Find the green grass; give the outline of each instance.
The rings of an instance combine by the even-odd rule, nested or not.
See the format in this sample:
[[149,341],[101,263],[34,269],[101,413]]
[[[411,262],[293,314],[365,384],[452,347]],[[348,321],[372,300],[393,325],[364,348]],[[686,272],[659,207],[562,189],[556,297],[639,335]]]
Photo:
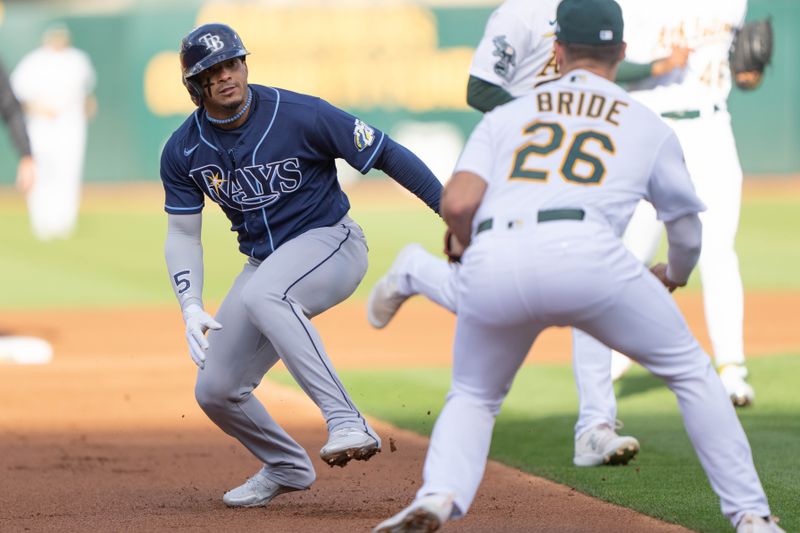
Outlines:
[[[575,468],[571,463],[577,402],[571,369],[566,366],[525,366],[519,373],[496,424],[491,451],[492,458],[525,471],[574,487],[583,492],[698,531],[730,531],[730,526],[719,511],[719,502],[709,485],[685,433],[673,394],[638,366],[617,385],[620,418],[625,422],[625,433],[637,436],[642,446],[641,456],[627,467]],[[800,400],[797,395],[796,376],[800,375],[800,355],[748,360],[753,384],[759,394],[754,408],[737,411],[749,437],[757,466],[774,514],[782,517],[781,524],[786,531],[800,531],[797,503],[800,499]],[[360,408],[368,414],[427,436],[443,404],[450,378],[448,369],[398,369],[386,371],[342,371],[342,378]],[[287,384],[294,382],[286,372],[277,372],[269,378]]]
[[739,251],[740,267],[745,286],[749,289],[792,289],[800,286],[800,282],[795,274],[800,268],[800,242],[797,236],[797,225],[800,221],[800,208],[796,198],[790,196],[783,199],[757,200],[746,200],[743,205],[737,238],[737,250]]
[[[572,432],[577,406],[570,368],[539,366],[523,368],[498,421],[491,457],[517,467],[573,486],[584,492],[704,531],[729,530],[717,511],[718,506],[684,434],[673,397],[653,379],[636,371],[622,382],[619,398],[620,414],[629,432],[641,439],[643,454],[632,468],[577,469],[571,466]],[[0,309],[22,309],[175,304],[162,257],[166,218],[159,205],[126,208],[126,198],[120,198],[116,206],[82,212],[76,236],[65,242],[39,243],[31,237],[25,210],[6,199],[0,212]],[[797,390],[796,376],[800,375],[800,357],[786,357],[748,361],[759,397],[756,408],[739,413],[751,439],[757,463],[776,514],[785,516],[782,524],[787,531],[800,531],[797,503],[799,499],[800,404],[788,392]],[[800,225],[800,212],[796,197],[744,198],[737,244],[745,288],[763,290],[800,290],[800,251],[795,232]],[[448,370],[404,369],[391,371],[346,372],[342,377],[365,412],[427,435],[443,403],[449,380]],[[439,252],[444,225],[423,206],[386,208],[353,198],[352,216],[362,225],[368,238],[370,267],[354,298],[365,298],[374,281],[387,270],[399,249],[409,242],[420,242],[431,251]],[[220,302],[244,263],[226,219],[211,205],[204,215],[205,301]],[[694,276],[687,290],[698,290],[698,276]],[[291,381],[287,374],[274,379]]]
[[[73,307],[105,305],[160,304],[174,302],[163,260],[163,246],[166,218],[158,204],[147,210],[125,208],[124,198],[120,198],[119,210],[82,212],[77,233],[71,240],[52,243],[39,243],[31,237],[26,214],[20,207],[0,210],[0,279],[4,280],[0,303],[3,308]],[[746,288],[776,290],[800,288],[800,248],[797,244],[796,228],[800,227],[800,210],[795,198],[744,199],[738,242],[742,275]],[[352,216],[362,225],[368,238],[370,267],[354,298],[365,298],[374,282],[388,268],[399,249],[408,242],[419,242],[435,253],[441,250],[443,223],[424,206],[386,209],[380,206],[372,206],[355,198]],[[237,251],[236,239],[219,210],[210,205],[204,215],[204,240],[206,268],[205,299],[210,302],[221,301],[246,258]],[[699,276],[694,275],[688,290],[697,290]]]
[[[797,244],[796,232],[792,229],[800,222],[800,208],[796,196],[790,195],[785,198],[745,198],[742,205],[739,227],[736,243],[743,282],[748,289],[761,290],[771,290],[792,289],[800,287],[800,281],[792,274],[800,265],[800,248]],[[700,282],[699,269],[695,269],[687,288],[691,290],[700,290]],[[663,235],[656,261],[666,261],[666,239]]]
[[[0,279],[6,280],[0,298],[0,308],[22,309],[79,307],[104,305],[161,304],[174,302],[164,261],[163,246],[167,216],[156,207],[150,211],[88,212],[80,215],[77,233],[69,240],[41,243],[32,238],[25,213],[18,209],[0,212],[0,241],[2,248],[0,259]],[[445,225],[425,207],[387,212],[367,206],[363,210],[354,209],[352,215],[364,228],[368,238],[370,268],[354,298],[365,298],[376,279],[386,271],[400,248],[409,242],[421,242],[432,251],[438,251]],[[229,229],[230,225],[218,209],[210,206],[204,213],[203,239],[205,266],[204,298],[210,302],[220,302],[247,259],[238,251],[236,237]]]

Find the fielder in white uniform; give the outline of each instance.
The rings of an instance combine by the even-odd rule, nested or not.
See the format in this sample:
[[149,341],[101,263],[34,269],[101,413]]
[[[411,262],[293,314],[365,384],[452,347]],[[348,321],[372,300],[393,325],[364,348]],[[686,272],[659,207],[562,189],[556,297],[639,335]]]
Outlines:
[[27,196],[30,219],[34,235],[42,241],[70,237],[76,224],[80,198],[81,180],[86,145],[87,119],[94,112],[95,102],[92,95],[97,77],[87,54],[70,45],[70,34],[66,27],[58,25],[50,28],[43,34],[43,46],[26,55],[15,68],[11,76],[12,86],[25,111],[33,155],[37,165],[37,178]]
[[479,111],[486,112],[498,105],[509,101],[516,97],[527,95],[536,85],[559,77],[553,51],[555,11],[560,0],[507,0],[490,15],[483,36],[475,51],[470,69],[467,98],[468,104]]
[[[704,245],[699,265],[703,289],[706,321],[716,363],[727,392],[736,406],[747,406],[754,400],[754,389],[744,380],[747,376],[743,344],[743,289],[734,243],[738,224],[741,196],[742,174],[726,102],[731,88],[729,56],[735,30],[743,24],[747,6],[746,0],[721,0],[701,2],[683,0],[667,3],[650,0],[622,0],[628,43],[627,59],[632,62],[646,64],[678,47],[691,49],[686,67],[657,77],[648,77],[629,86],[633,97],[660,115],[675,131],[684,150],[687,166],[698,194],[708,207],[702,216]],[[633,218],[624,241],[633,254],[646,262],[652,261],[662,230],[652,210],[643,205]],[[619,377],[629,365],[623,355],[615,354],[613,377]],[[602,350],[593,339],[584,337],[579,342],[583,351]]]
[[[560,0],[507,0],[493,12],[488,21],[484,35],[474,54],[468,86],[468,101],[471,106],[483,112],[532,92],[536,86],[557,78],[559,74],[553,47],[555,36],[555,12]],[[606,464],[625,464],[638,453],[639,443],[634,437],[620,436],[615,432],[617,410],[613,387],[610,377],[610,356],[595,357],[597,349],[592,343],[586,357],[581,352],[573,351],[573,367],[579,400],[579,414],[575,429],[575,449],[573,461],[577,466],[594,466]],[[457,293],[455,289],[457,264],[450,265],[444,260],[429,253],[417,244],[411,244],[401,251],[388,273],[377,282],[369,298],[368,317],[371,324],[378,328],[385,327],[405,300],[415,294],[422,294],[454,313],[458,308]]]
[[[687,432],[721,504],[722,513],[741,531],[782,531],[772,520],[766,497],[754,467],[748,441],[712,364],[690,331],[668,291],[685,284],[700,254],[701,230],[698,214],[705,208],[693,190],[677,137],[665,123],[611,81],[624,54],[621,8],[612,0],[565,0],[559,5],[556,56],[564,77],[487,114],[471,136],[442,197],[442,215],[461,243],[468,245],[455,281],[459,305],[455,338],[452,384],[444,407],[434,427],[423,473],[424,482],[413,504],[377,527],[378,532],[435,531],[447,520],[467,513],[483,476],[495,418],[516,373],[539,333],[550,326],[575,326],[639,361],[676,393]],[[661,264],[648,271],[624,246],[619,236],[641,198],[652,202],[666,226],[670,245],[668,265]]]

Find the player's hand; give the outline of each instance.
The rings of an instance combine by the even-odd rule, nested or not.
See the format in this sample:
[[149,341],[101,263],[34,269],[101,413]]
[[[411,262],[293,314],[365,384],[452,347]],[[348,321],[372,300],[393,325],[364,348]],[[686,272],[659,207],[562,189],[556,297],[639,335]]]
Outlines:
[[735,81],[737,85],[742,88],[746,88],[751,90],[756,88],[761,83],[762,79],[762,73],[757,71],[746,71],[744,72],[740,72],[735,74]]
[[692,51],[690,48],[683,46],[674,46],[672,49],[671,54],[665,58],[657,61],[653,64],[652,71],[652,76],[660,76],[669,73],[676,69],[681,69],[685,68],[688,62],[688,58]]
[[459,262],[465,250],[465,248],[455,235],[452,229],[448,228],[444,236],[444,248],[443,252],[447,256],[450,263]]
[[19,191],[26,195],[32,188],[36,179],[36,169],[34,159],[29,155],[28,155],[21,158],[18,164],[16,181],[16,185]]
[[205,311],[198,304],[190,304],[184,311],[184,318],[186,326],[186,336],[189,348],[191,358],[200,369],[204,369],[205,357],[205,352],[210,346],[205,334],[209,329],[214,330],[218,330],[222,328],[221,324],[214,320],[214,318]]
[[671,293],[679,287],[683,287],[687,283],[679,284],[668,278],[666,271],[667,271],[667,264],[663,263],[658,263],[650,268],[651,273],[653,273],[669,291]]

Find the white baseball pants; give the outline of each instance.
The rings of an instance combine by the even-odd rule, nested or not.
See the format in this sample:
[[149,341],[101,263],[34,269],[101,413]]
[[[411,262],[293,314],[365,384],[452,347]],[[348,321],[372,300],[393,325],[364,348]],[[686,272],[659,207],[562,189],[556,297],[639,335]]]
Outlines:
[[55,119],[36,119],[29,122],[32,152],[36,166],[37,177],[27,199],[30,221],[34,235],[40,240],[47,240],[70,237],[76,225],[80,201],[81,181],[86,143],[87,126],[85,119],[69,118],[70,117]]
[[765,494],[754,467],[749,443],[711,362],[692,335],[668,291],[627,250],[607,226],[586,220],[548,222],[513,230],[496,229],[477,236],[466,253],[457,280],[459,307],[455,340],[452,385],[444,408],[435,425],[424,468],[424,484],[417,494],[453,493],[456,506],[454,518],[467,512],[474,498],[485,469],[495,418],[517,372],[537,335],[549,326],[576,326],[613,348],[628,354],[662,379],[677,396],[686,429],[714,491],[720,496],[722,513],[735,524],[748,511],[763,517],[770,514]]

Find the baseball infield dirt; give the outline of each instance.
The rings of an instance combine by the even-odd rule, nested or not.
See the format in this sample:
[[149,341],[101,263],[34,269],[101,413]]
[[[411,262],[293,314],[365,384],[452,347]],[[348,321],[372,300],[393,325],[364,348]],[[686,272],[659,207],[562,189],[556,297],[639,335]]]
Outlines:
[[[224,491],[240,483],[260,467],[252,456],[208,421],[193,400],[194,367],[182,342],[180,317],[172,306],[118,310],[0,312],[0,322],[8,332],[42,336],[54,344],[56,356],[51,364],[40,366],[0,365],[0,531],[249,531],[260,528],[272,531],[366,531],[410,501],[419,484],[426,439],[376,421],[384,440],[384,451],[370,461],[332,469],[317,459],[318,480],[311,490],[282,496],[263,509],[227,510],[220,499]],[[469,517],[445,528],[456,531],[678,531],[683,529],[589,497],[567,488],[492,462]],[[354,368],[448,364],[452,317],[430,304],[412,300],[413,311],[401,312],[390,328],[376,333],[365,323],[363,303],[344,304],[316,320],[338,367]],[[753,355],[799,348],[800,332],[784,323],[800,303],[800,294],[748,294],[747,349]],[[297,392],[266,382],[257,392],[274,415],[314,456],[326,439],[323,422],[314,404]],[[534,349],[537,360],[567,361],[570,341],[565,330],[549,332]],[[695,330],[702,330],[700,295],[677,296]],[[412,334],[421,320],[438,325],[425,329],[433,334],[423,340]]]

